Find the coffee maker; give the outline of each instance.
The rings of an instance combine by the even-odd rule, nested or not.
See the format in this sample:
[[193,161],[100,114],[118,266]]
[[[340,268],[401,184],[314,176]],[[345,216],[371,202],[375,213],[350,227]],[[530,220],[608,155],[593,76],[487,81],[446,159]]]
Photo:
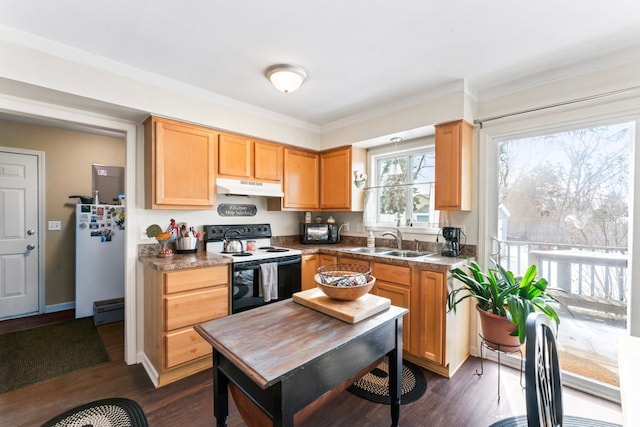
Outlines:
[[457,227],[442,227],[442,234],[445,240],[442,248],[441,255],[447,257],[458,257],[460,254],[460,239],[461,229]]

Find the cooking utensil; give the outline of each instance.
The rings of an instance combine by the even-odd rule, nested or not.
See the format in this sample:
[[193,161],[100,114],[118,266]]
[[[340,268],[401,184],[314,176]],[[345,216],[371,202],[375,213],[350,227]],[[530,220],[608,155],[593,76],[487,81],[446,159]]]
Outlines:
[[226,253],[239,253],[244,252],[243,244],[240,239],[227,239],[227,233],[232,232],[239,234],[238,230],[230,229],[224,233],[223,244],[224,242],[223,251]]

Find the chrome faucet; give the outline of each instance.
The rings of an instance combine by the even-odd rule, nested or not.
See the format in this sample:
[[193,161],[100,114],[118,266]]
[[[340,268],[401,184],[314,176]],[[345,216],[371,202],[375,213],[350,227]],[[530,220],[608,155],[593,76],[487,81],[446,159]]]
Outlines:
[[346,223],[342,223],[338,228],[337,233],[337,242],[340,242],[341,238],[341,233],[342,229],[346,226]]
[[397,228],[393,228],[396,232],[395,234],[392,232],[385,232],[382,234],[382,238],[383,237],[387,235],[393,236],[396,240],[397,248],[401,250],[402,248],[402,235],[401,231]]

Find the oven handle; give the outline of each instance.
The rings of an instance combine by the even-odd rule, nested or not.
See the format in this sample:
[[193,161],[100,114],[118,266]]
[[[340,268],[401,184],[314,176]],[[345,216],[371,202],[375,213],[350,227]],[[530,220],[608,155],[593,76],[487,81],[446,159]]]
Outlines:
[[301,263],[301,258],[295,258],[297,259],[293,259],[285,261],[278,262],[278,266],[285,265],[297,264]]
[[286,260],[273,259],[269,260],[250,261],[245,263],[236,263],[232,266],[234,271],[242,271],[251,270],[257,268],[261,264],[272,262],[276,262],[279,266],[283,266],[288,265],[297,264],[301,263],[301,256],[295,256],[294,258]]

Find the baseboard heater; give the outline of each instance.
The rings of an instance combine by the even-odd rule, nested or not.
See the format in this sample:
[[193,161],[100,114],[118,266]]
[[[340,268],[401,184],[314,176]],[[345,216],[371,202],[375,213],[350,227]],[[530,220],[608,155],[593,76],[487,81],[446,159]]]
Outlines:
[[116,322],[124,320],[124,298],[118,298],[109,300],[97,301],[93,303],[94,323],[95,326]]

